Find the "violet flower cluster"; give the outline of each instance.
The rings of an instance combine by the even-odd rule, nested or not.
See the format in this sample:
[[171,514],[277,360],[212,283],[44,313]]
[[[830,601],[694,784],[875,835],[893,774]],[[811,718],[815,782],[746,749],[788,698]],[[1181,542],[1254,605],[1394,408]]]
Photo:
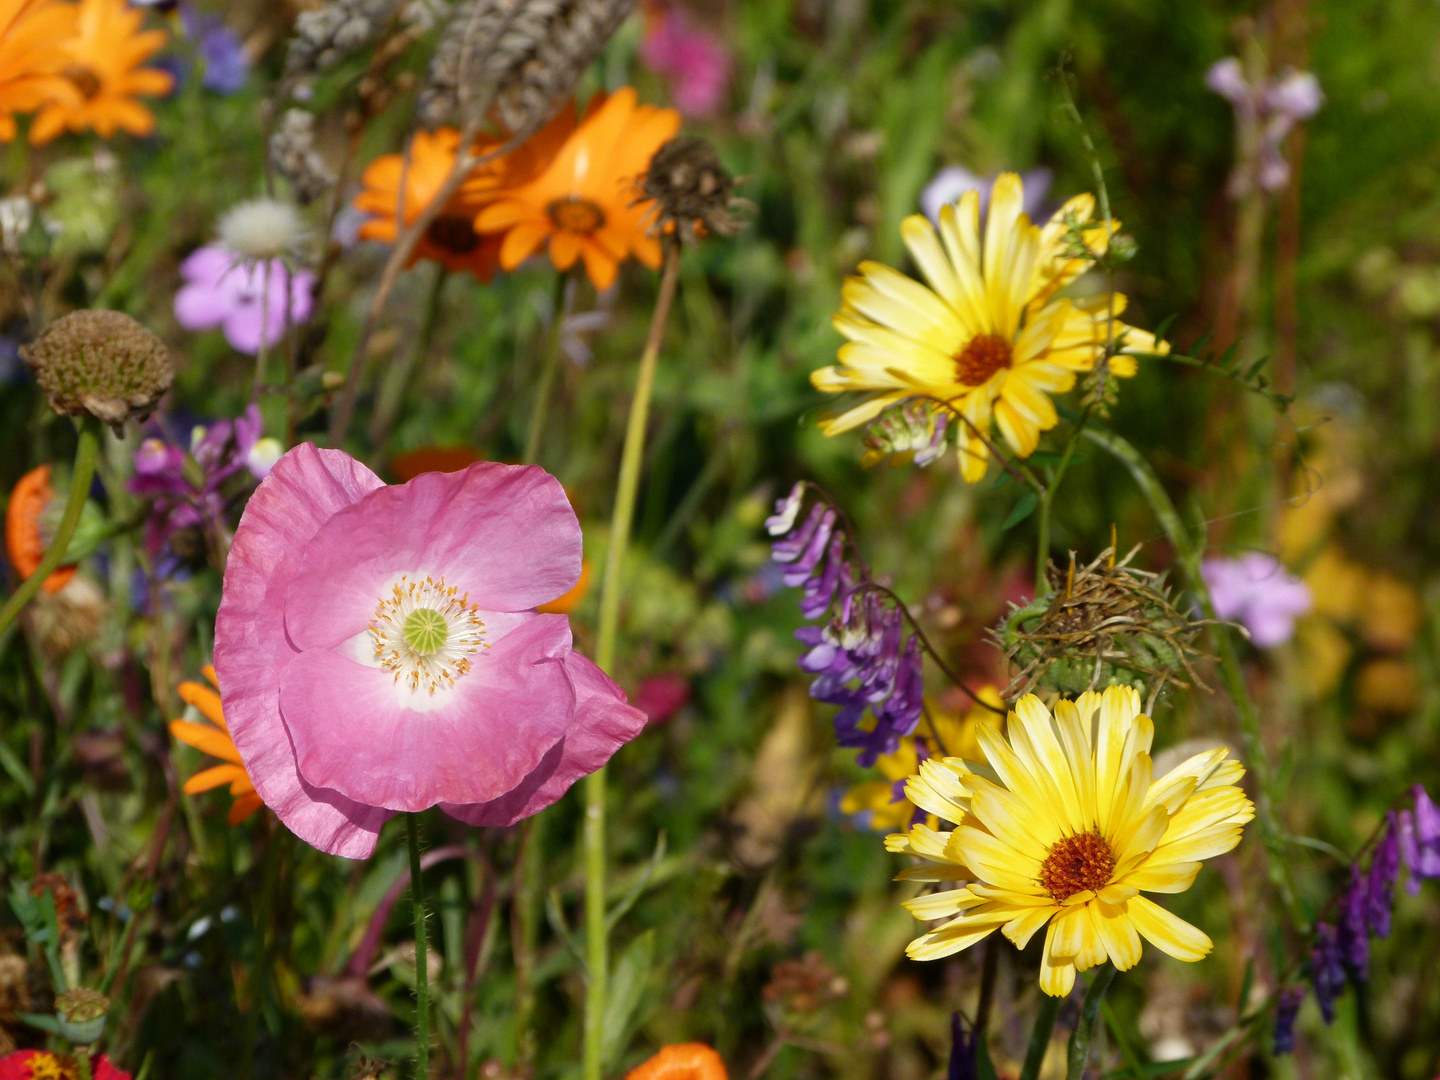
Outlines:
[[[1367,979],[1371,938],[1388,938],[1392,927],[1393,894],[1402,866],[1407,870],[1407,890],[1414,896],[1423,880],[1440,878],[1440,809],[1420,784],[1413,788],[1413,807],[1390,812],[1366,870],[1362,871],[1357,863],[1352,865],[1350,882],[1339,901],[1337,918],[1315,926],[1310,959],[1311,980],[1323,1019],[1328,1024],[1335,1020],[1335,1003],[1344,990],[1347,980],[1359,983]],[[1294,1046],[1293,1028],[1304,988],[1291,988],[1281,993],[1276,1012],[1274,1048],[1277,1055],[1288,1053]]]
[[803,617],[816,621],[831,611],[831,617],[822,625],[801,627],[795,636],[809,648],[798,664],[815,677],[809,693],[817,700],[841,707],[834,721],[839,745],[860,750],[858,761],[863,767],[873,765],[878,755],[896,752],[902,739],[914,731],[923,707],[923,661],[918,636],[905,634],[905,615],[897,605],[871,582],[867,568],[845,561],[846,534],[837,527],[838,514],[827,502],[817,501],[797,528],[807,485],[800,481],[786,498],[779,499],[765,527],[773,538],[772,559],[784,567],[783,584],[803,589],[800,606]]
[[128,491],[153,500],[146,523],[145,548],[152,557],[160,555],[182,531],[198,528],[206,531],[222,520],[228,501],[222,489],[236,476],[246,472],[256,480],[265,478],[282,449],[274,439],[261,439],[263,427],[258,407],[253,402],[239,418],[219,420],[207,428],[195,427],[188,452],[157,438],[147,438],[134,454],[135,476],[129,481]]

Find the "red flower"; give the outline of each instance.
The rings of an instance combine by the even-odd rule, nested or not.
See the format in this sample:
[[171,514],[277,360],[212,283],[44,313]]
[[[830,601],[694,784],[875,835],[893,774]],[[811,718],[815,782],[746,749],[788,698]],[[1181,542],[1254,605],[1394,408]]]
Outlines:
[[[27,1049],[14,1052],[0,1059],[0,1080],[78,1080],[79,1072],[74,1058],[45,1051]],[[104,1054],[92,1060],[92,1080],[131,1080],[131,1074],[115,1067]]]

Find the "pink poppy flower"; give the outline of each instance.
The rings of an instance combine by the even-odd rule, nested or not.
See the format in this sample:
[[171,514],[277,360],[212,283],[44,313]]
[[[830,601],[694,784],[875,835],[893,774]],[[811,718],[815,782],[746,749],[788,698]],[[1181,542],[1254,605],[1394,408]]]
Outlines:
[[269,260],[268,281],[264,262],[245,262],[243,258],[219,244],[199,248],[180,264],[180,273],[187,283],[175,294],[174,311],[177,320],[186,330],[197,331],[219,326],[234,349],[252,356],[259,352],[263,335],[267,346],[278,343],[288,324],[301,324],[312,315],[315,274],[302,270],[292,273],[280,258]]
[[559,482],[540,468],[481,462],[455,473],[426,473],[392,487],[345,453],[302,444],[282,456],[251,498],[233,539],[216,626],[214,661],[230,733],[261,798],[295,834],[321,850],[357,859],[372,854],[380,827],[393,813],[433,807],[473,825],[508,825],[555,802],[580,777],[599,768],[644,726],[644,717],[596,665],[573,651],[568,617],[534,611],[573,587],[581,568],[581,530]]

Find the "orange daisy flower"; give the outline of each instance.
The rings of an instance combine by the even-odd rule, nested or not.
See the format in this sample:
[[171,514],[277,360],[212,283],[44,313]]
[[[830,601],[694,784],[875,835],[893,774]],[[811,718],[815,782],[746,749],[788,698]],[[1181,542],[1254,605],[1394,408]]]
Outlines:
[[11,141],[17,134],[14,114],[31,112],[52,101],[79,102],[79,95],[72,83],[61,74],[69,61],[64,42],[74,34],[76,10],[73,5],[58,3],[54,0],[0,0],[0,141]]
[[632,254],[651,269],[660,267],[661,246],[644,221],[653,208],[649,200],[637,200],[638,184],[656,150],[679,130],[681,116],[675,110],[638,104],[635,90],[626,86],[608,98],[599,95],[591,101],[585,118],[549,164],[534,179],[499,193],[478,215],[475,227],[482,232],[504,232],[499,265],[511,271],[548,241],[550,257],[557,270],[566,271],[581,257],[594,287],[604,290],[614,283],[620,261]]
[[213,666],[207,665],[201,670],[211,686],[189,681],[180,684],[178,691],[182,700],[198,709],[213,726],[177,719],[169,723],[169,730],[176,739],[226,763],[208,768],[191,776],[183,786],[183,791],[191,796],[229,783],[231,795],[236,796],[226,819],[233,826],[243,822],[263,805],[246,770],[228,731],[218,690],[218,684]]
[[628,1073],[625,1080],[728,1080],[728,1074],[722,1059],[714,1049],[702,1043],[687,1043],[667,1045],[649,1059]]
[[[439,191],[453,168],[459,146],[460,133],[452,128],[442,128],[433,133],[418,131],[411,142],[411,158],[407,169],[402,154],[384,155],[369,164],[362,175],[363,188],[352,203],[356,209],[376,216],[361,226],[358,236],[393,243],[398,235],[397,212],[402,170],[405,175],[404,224],[413,222]],[[463,189],[453,196],[419,241],[407,264],[412,265],[420,259],[435,260],[451,272],[468,271],[483,283],[491,279],[498,264],[499,238],[480,235],[473,226],[478,207]]]
[[164,30],[139,31],[144,12],[130,7],[125,0],[79,0],[76,33],[65,41],[66,62],[63,73],[76,91],[75,99],[55,100],[44,106],[30,129],[30,141],[38,145],[50,141],[65,130],[77,133],[91,128],[106,139],[120,129],[143,137],[155,129],[155,118],[133,95],[161,96],[172,90],[174,80],[168,72],[139,66],[163,46],[168,36]]
[[[11,564],[22,580],[29,577],[39,566],[49,542],[45,511],[55,495],[50,483],[51,466],[42,465],[25,474],[17,483],[12,491],[6,512],[6,549]],[[47,577],[41,588],[48,594],[58,593],[75,575],[76,566],[60,566]]]

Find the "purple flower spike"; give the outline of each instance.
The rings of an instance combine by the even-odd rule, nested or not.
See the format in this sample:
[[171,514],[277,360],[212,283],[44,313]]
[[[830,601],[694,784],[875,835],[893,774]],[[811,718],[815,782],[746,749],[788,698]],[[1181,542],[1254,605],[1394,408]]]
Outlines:
[[1273,1049],[1274,1056],[1284,1056],[1292,1052],[1295,1046],[1295,1035],[1294,1028],[1299,1009],[1304,1000],[1307,992],[1304,986],[1294,986],[1282,990],[1279,995],[1276,1006]]
[[1400,838],[1398,832],[1397,815],[1392,810],[1387,816],[1387,828],[1375,850],[1367,876],[1367,920],[1371,931],[1376,937],[1388,938],[1392,925],[1393,888],[1398,877],[1400,862]]
[[1339,941],[1339,933],[1334,925],[1322,923],[1315,927],[1315,940],[1311,956],[1311,973],[1317,1000],[1326,1025],[1333,1023],[1335,1017],[1334,1002],[1344,990],[1345,972]]
[[834,600],[843,565],[844,536],[836,533],[831,539],[824,572],[817,576],[813,576],[806,582],[800,606],[801,613],[805,618],[812,619],[822,616]]
[[1351,885],[1341,900],[1338,943],[1345,963],[1357,981],[1362,981],[1367,977],[1369,954],[1369,894],[1367,878],[1360,871],[1358,864],[1351,864]]
[[803,551],[786,572],[782,579],[786,587],[797,587],[805,583],[818,567],[823,557],[832,534],[835,518],[835,511],[826,509]]
[[772,558],[775,562],[792,563],[804,553],[825,515],[831,512],[822,504],[817,503],[812,508],[801,527],[784,538],[774,541],[772,545]]
[[1407,890],[1412,895],[1418,894],[1421,881],[1440,877],[1440,811],[1422,786],[1418,784],[1413,789],[1414,807],[1400,812],[1398,816],[1401,854],[1408,873]]

